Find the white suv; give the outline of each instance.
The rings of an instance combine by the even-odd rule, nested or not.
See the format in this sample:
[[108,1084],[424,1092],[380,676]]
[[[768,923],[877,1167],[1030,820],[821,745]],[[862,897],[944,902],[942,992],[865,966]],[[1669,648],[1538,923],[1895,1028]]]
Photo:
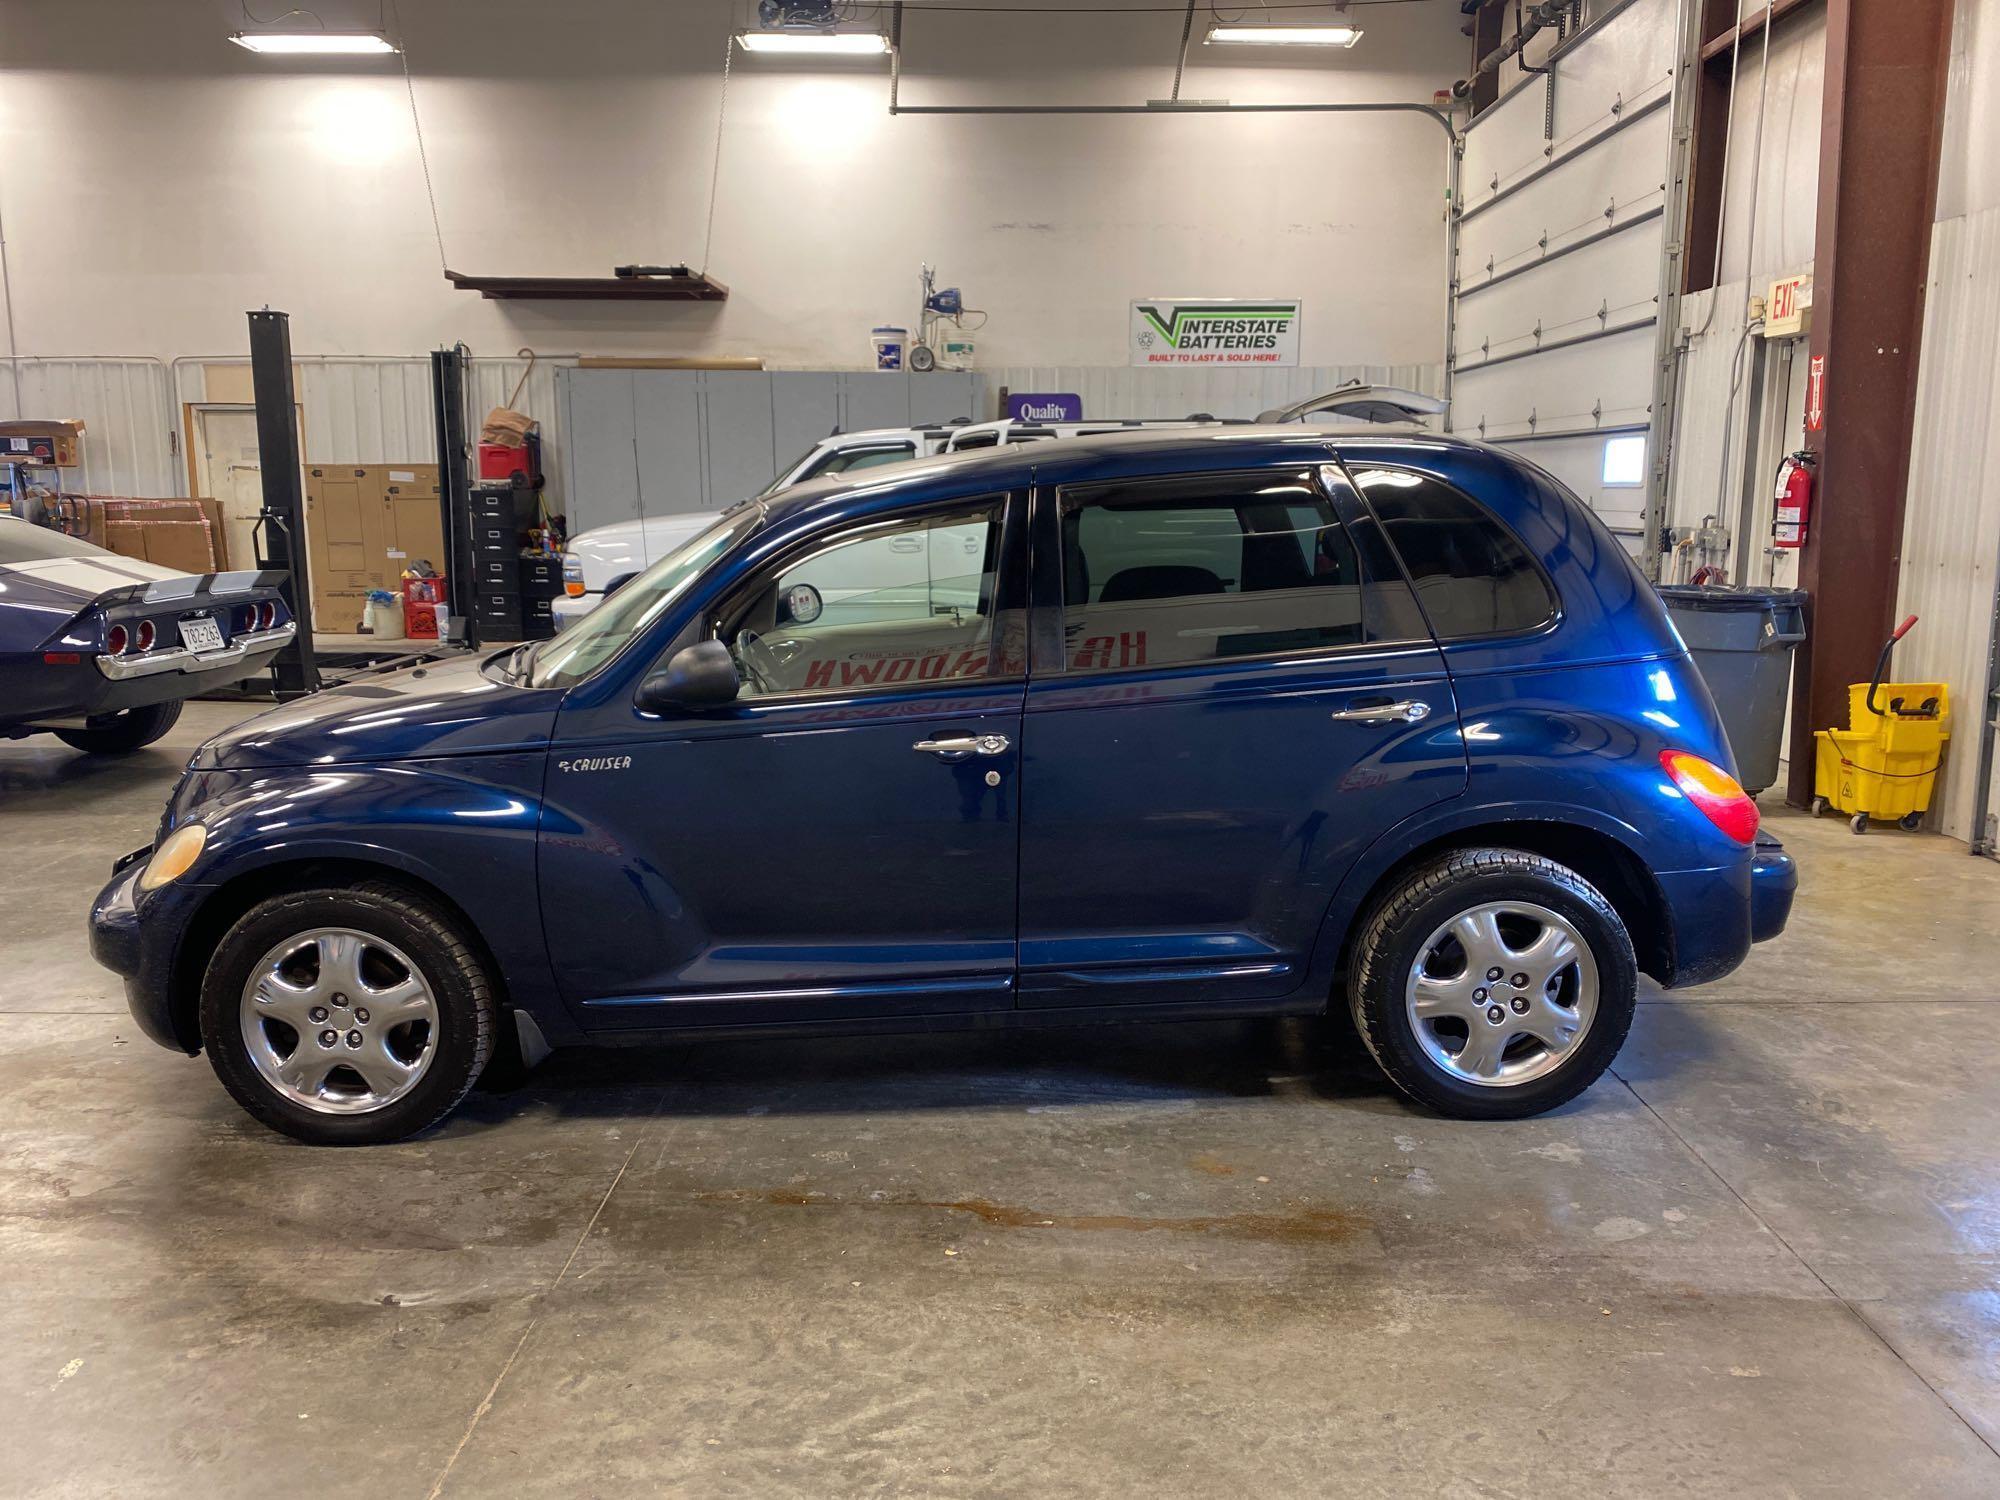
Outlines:
[[[1052,424],[1014,419],[973,423],[832,433],[783,468],[762,494],[771,494],[811,480],[890,463],[1008,444],[1153,428],[1223,425],[1226,419],[1198,414],[1176,419],[1111,419]],[[640,518],[593,528],[572,538],[564,551],[563,576],[566,595],[554,601],[553,614],[558,630],[575,621],[634,576],[711,523],[714,513],[702,512]],[[1306,401],[1259,414],[1257,422],[1284,422],[1326,417],[1372,423],[1418,423],[1447,409],[1444,402],[1415,392],[1355,382]]]

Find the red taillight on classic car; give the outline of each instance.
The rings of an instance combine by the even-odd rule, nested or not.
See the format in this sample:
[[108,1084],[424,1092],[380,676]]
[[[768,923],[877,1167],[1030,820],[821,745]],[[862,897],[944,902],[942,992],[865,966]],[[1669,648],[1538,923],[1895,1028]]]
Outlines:
[[1701,757],[1685,751],[1669,750],[1660,753],[1661,766],[1676,788],[1725,835],[1745,845],[1753,843],[1759,828],[1759,815],[1755,803],[1736,780],[1721,768]]
[[134,633],[134,643],[137,650],[142,652],[152,649],[157,639],[156,627],[151,620],[140,620]]
[[122,655],[130,644],[130,634],[123,624],[113,624],[107,629],[106,640],[106,652],[111,655]]
[[261,630],[271,630],[277,622],[277,606],[275,602],[266,600],[257,607],[257,628]]

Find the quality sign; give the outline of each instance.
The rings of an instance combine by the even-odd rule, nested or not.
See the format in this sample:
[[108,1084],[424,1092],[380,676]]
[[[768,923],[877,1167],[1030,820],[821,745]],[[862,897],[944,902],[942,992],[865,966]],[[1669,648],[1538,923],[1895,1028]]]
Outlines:
[[1265,299],[1147,299],[1131,303],[1130,334],[1130,363],[1134,366],[1297,366],[1301,301]]

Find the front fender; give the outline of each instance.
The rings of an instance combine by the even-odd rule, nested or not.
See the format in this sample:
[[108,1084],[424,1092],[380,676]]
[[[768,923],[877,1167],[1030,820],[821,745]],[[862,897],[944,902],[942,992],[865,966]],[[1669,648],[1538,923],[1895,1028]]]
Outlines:
[[268,879],[284,868],[322,861],[378,868],[433,888],[463,913],[495,960],[511,1003],[531,1011],[551,1037],[570,1029],[557,997],[537,895],[537,838],[546,755],[536,752],[394,763],[190,773],[167,813],[169,828],[198,818],[209,831],[201,861],[176,886],[214,892]]

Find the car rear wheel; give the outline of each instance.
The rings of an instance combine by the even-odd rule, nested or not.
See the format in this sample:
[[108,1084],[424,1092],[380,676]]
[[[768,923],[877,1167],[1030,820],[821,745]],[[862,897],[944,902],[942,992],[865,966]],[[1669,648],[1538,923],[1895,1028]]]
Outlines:
[[493,1050],[496,1012],[492,983],[466,937],[451,919],[417,896],[390,884],[370,882],[344,889],[314,889],[276,896],[250,909],[223,937],[204,977],[200,1015],[203,1044],[218,1077],[241,1106],[272,1128],[314,1145],[372,1144],[396,1140],[432,1127],[454,1108],[479,1076]]
[[1471,1119],[1510,1119],[1535,1115],[1571,1100],[1600,1077],[1621,1047],[1635,1011],[1637,968],[1630,937],[1613,906],[1579,874],[1548,858],[1508,849],[1460,850],[1412,873],[1375,908],[1365,924],[1349,974],[1349,999],[1358,1031],[1388,1078],[1409,1097],[1448,1116]]
[[55,730],[57,737],[74,748],[89,753],[125,753],[143,747],[160,739],[174,726],[182,713],[183,701],[177,699],[132,709],[90,720],[84,728]]

